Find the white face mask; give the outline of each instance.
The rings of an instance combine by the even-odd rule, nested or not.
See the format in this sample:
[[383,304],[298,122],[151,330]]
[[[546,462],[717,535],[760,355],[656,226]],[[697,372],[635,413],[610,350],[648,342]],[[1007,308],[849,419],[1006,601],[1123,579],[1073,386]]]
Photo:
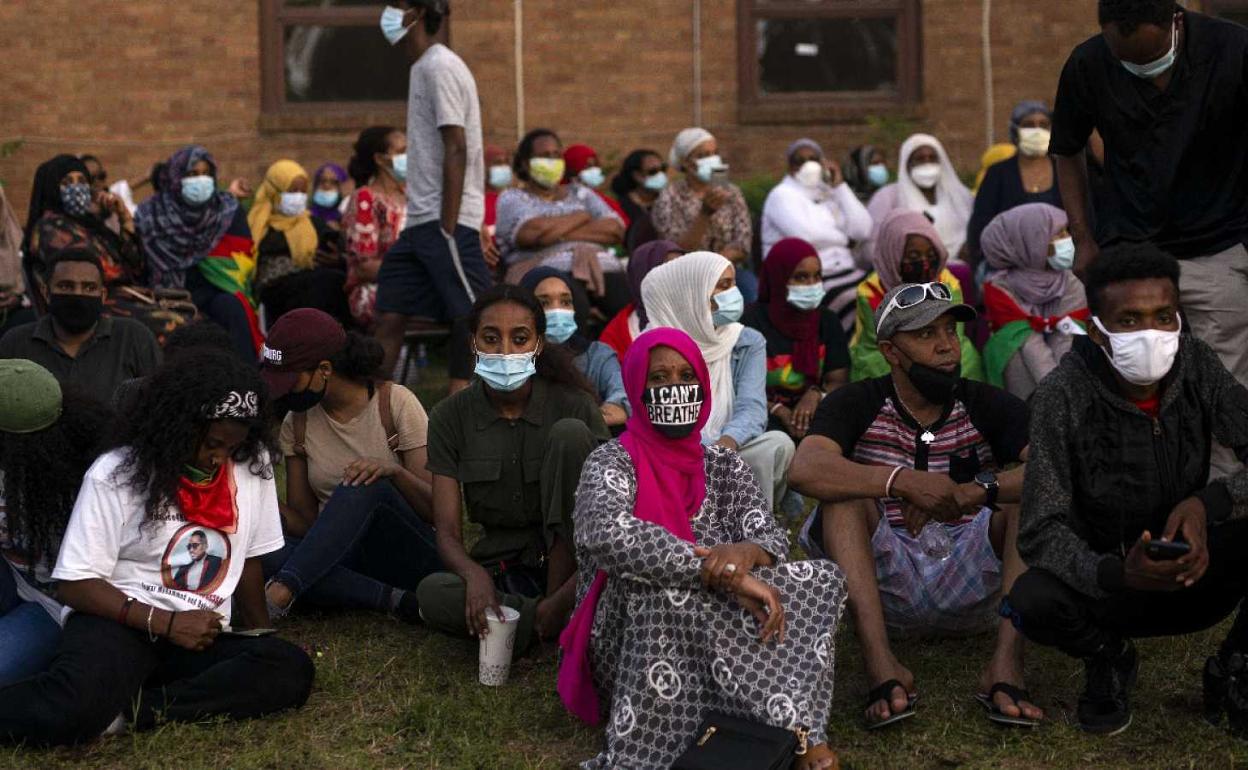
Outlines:
[[818,160],[811,160],[804,163],[793,176],[803,187],[812,188],[818,187],[822,182],[824,177],[824,167]]
[[1172,43],[1168,52],[1155,61],[1142,65],[1124,61],[1121,62],[1122,66],[1134,76],[1144,79],[1151,79],[1159,77],[1173,67],[1177,58],[1177,22],[1172,27]]
[[1129,383],[1139,386],[1147,386],[1159,382],[1173,367],[1180,341],[1181,321],[1179,330],[1173,332],[1153,329],[1132,332],[1110,333],[1096,316],[1092,321],[1109,342],[1112,352],[1105,352],[1115,370]]
[[933,189],[939,182],[942,175],[942,166],[938,163],[929,163],[916,166],[910,169],[909,174],[913,182],[921,189]]
[[1051,137],[1050,130],[1042,128],[1019,128],[1018,133],[1018,147],[1021,154],[1028,157],[1042,157],[1047,155]]
[[297,193],[288,192],[282,193],[276,208],[280,214],[290,217],[298,216],[306,210],[308,197],[306,193]]

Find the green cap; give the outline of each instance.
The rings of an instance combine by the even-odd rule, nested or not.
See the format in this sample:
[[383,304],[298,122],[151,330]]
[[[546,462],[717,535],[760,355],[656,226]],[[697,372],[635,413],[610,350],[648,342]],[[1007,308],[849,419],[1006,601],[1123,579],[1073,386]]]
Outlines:
[[62,391],[59,383],[49,371],[34,362],[23,359],[0,359],[0,432],[17,433],[32,433],[48,428],[58,420],[62,411]]

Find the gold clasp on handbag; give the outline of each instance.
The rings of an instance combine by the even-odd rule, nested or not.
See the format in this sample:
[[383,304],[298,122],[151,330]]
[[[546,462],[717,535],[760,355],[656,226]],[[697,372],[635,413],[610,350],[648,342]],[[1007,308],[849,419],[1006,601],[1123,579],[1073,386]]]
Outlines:
[[798,726],[794,730],[799,742],[795,755],[799,756],[804,756],[808,750],[808,738],[810,731],[808,727]]
[[713,726],[710,726],[696,744],[700,747],[705,745],[709,740],[717,731],[717,727]]

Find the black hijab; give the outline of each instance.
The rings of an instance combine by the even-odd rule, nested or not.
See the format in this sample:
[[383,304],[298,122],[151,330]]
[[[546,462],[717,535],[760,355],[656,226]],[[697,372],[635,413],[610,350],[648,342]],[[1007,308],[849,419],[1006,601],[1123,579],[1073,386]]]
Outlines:
[[[60,191],[61,181],[66,175],[74,171],[79,171],[89,180],[90,176],[84,162],[72,155],[62,154],[56,156],[40,165],[36,171],[31,192],[28,217],[22,244],[23,253],[29,254],[30,241],[38,221],[49,211],[68,216],[63,204]],[[75,219],[94,229],[91,222]]]
[[584,287],[567,273],[548,266],[543,266],[532,269],[524,275],[520,282],[522,286],[535,293],[537,286],[547,278],[558,278],[568,286],[573,298],[574,313],[579,329],[563,344],[577,355],[583,353],[589,346],[592,341],[583,334],[590,312],[590,303]]

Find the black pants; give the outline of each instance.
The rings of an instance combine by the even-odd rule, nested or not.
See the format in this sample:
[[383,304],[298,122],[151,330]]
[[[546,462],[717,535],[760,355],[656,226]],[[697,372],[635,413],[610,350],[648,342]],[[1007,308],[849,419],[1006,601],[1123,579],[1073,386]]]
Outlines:
[[0,740],[27,741],[36,744],[67,744],[95,739],[121,713],[138,729],[151,728],[158,720],[193,721],[219,715],[235,718],[251,718],[302,705],[308,697],[314,676],[312,661],[298,646],[272,636],[252,639],[221,636],[204,652],[191,652],[163,640],[151,644],[144,633],[127,628],[112,620],[76,613],[67,620],[56,657],[47,671],[0,690]]
[[[1232,522],[1208,529],[1210,565],[1204,576],[1191,588],[1170,592],[1124,590],[1096,600],[1074,590],[1053,573],[1031,568],[1016,580],[1002,610],[1011,617],[1015,626],[1032,642],[1057,648],[1074,657],[1089,657],[1104,646],[1114,647],[1124,638],[1183,635],[1206,629],[1222,621],[1240,605],[1248,588],[1248,565],[1242,561],[1248,547],[1248,522]],[[1248,621],[1241,610],[1225,642],[1235,650],[1248,652]]]

